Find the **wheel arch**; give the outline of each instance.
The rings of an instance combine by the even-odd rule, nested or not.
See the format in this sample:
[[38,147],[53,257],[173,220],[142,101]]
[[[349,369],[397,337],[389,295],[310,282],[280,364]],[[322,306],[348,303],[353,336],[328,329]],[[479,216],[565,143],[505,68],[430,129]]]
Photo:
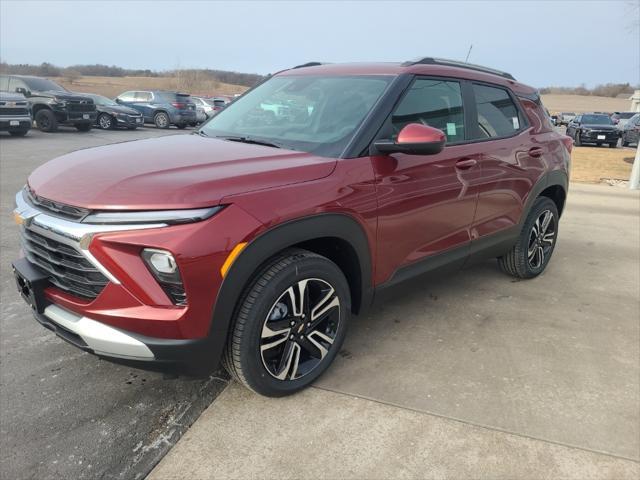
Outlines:
[[370,306],[373,295],[372,280],[372,255],[364,228],[351,216],[344,214],[325,213],[290,221],[272,228],[261,234],[250,242],[235,260],[225,276],[216,298],[209,331],[211,350],[218,358],[225,346],[228,332],[236,310],[236,305],[243,294],[254,273],[258,270],[270,259],[287,248],[297,247],[306,249],[327,257],[336,263],[347,277],[352,295],[352,308],[356,314]]
[[48,105],[44,104],[35,104],[31,109],[33,118],[35,119],[36,114],[40,111],[43,110],[48,110],[52,111],[52,110]]
[[554,201],[558,209],[558,213],[561,215],[565,205],[569,182],[567,173],[561,169],[549,172],[537,181],[532,190],[525,203],[520,221],[520,228],[523,225],[536,199],[542,196],[548,197]]

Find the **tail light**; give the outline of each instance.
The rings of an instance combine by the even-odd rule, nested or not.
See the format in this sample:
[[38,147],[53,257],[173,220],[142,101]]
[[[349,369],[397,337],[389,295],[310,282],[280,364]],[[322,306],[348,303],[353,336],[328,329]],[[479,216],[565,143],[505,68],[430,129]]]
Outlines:
[[569,153],[571,153],[573,146],[573,140],[572,138],[567,136],[563,136],[562,141],[565,147]]
[[187,107],[187,104],[182,102],[173,102],[172,105],[177,108],[179,109],[183,109]]

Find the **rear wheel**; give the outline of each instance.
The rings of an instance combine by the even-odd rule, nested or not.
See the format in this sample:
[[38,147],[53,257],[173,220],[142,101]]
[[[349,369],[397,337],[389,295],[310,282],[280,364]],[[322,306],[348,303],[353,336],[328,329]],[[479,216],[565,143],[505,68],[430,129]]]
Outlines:
[[46,132],[55,132],[58,126],[57,121],[55,115],[52,111],[45,108],[40,110],[36,114],[35,119],[37,126],[41,131]]
[[574,142],[575,146],[581,146],[582,144],[581,140],[580,139],[580,132],[576,130],[575,134],[574,135]]
[[504,272],[519,278],[532,278],[543,272],[547,265],[554,250],[558,232],[558,226],[559,214],[555,203],[547,197],[538,197],[527,217],[517,242],[509,252],[503,256],[498,258],[499,265]]
[[295,249],[286,251],[276,257],[254,276],[237,306],[235,322],[229,337],[223,360],[225,367],[234,378],[252,390],[263,395],[276,397],[291,394],[308,386],[324,372],[332,362],[340,348],[345,336],[350,313],[350,296],[348,283],[341,270],[328,259],[308,251]]
[[154,123],[157,128],[164,129],[169,128],[170,125],[170,121],[168,116],[167,113],[163,112],[159,112],[155,114],[154,119]]

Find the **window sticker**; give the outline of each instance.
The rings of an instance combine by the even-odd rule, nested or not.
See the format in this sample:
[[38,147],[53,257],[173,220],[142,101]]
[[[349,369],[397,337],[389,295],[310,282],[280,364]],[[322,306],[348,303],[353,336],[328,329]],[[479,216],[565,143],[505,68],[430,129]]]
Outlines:
[[519,120],[517,116],[516,117],[512,117],[513,126],[514,130],[519,130]]
[[446,124],[447,130],[447,135],[451,136],[455,136],[456,134],[456,127],[455,123],[448,123]]

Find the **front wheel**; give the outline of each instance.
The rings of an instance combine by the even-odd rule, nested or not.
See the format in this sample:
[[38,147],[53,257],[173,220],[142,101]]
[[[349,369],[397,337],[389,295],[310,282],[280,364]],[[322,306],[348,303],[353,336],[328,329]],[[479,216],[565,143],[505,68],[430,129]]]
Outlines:
[[106,130],[114,128],[114,118],[110,115],[106,113],[102,113],[98,118],[98,124],[102,129]]
[[351,301],[348,283],[342,271],[329,259],[308,251],[295,249],[286,251],[273,259],[253,277],[244,295],[239,301],[234,325],[230,334],[223,359],[224,366],[234,378],[252,390],[263,395],[277,397],[291,394],[306,387],[319,377],[333,361],[343,342],[350,314]]
[[57,120],[54,113],[50,110],[46,109],[41,109],[36,113],[35,118],[36,124],[39,129],[44,132],[53,132],[57,131],[58,125]]
[[520,236],[512,249],[503,256],[498,258],[499,265],[504,272],[519,278],[531,278],[535,277],[544,271],[552,255],[557,239],[559,214],[555,203],[547,197],[538,197],[535,202],[524,223]]
[[582,143],[580,137],[580,132],[578,131],[576,131],[574,135],[574,142],[575,146],[582,146]]

